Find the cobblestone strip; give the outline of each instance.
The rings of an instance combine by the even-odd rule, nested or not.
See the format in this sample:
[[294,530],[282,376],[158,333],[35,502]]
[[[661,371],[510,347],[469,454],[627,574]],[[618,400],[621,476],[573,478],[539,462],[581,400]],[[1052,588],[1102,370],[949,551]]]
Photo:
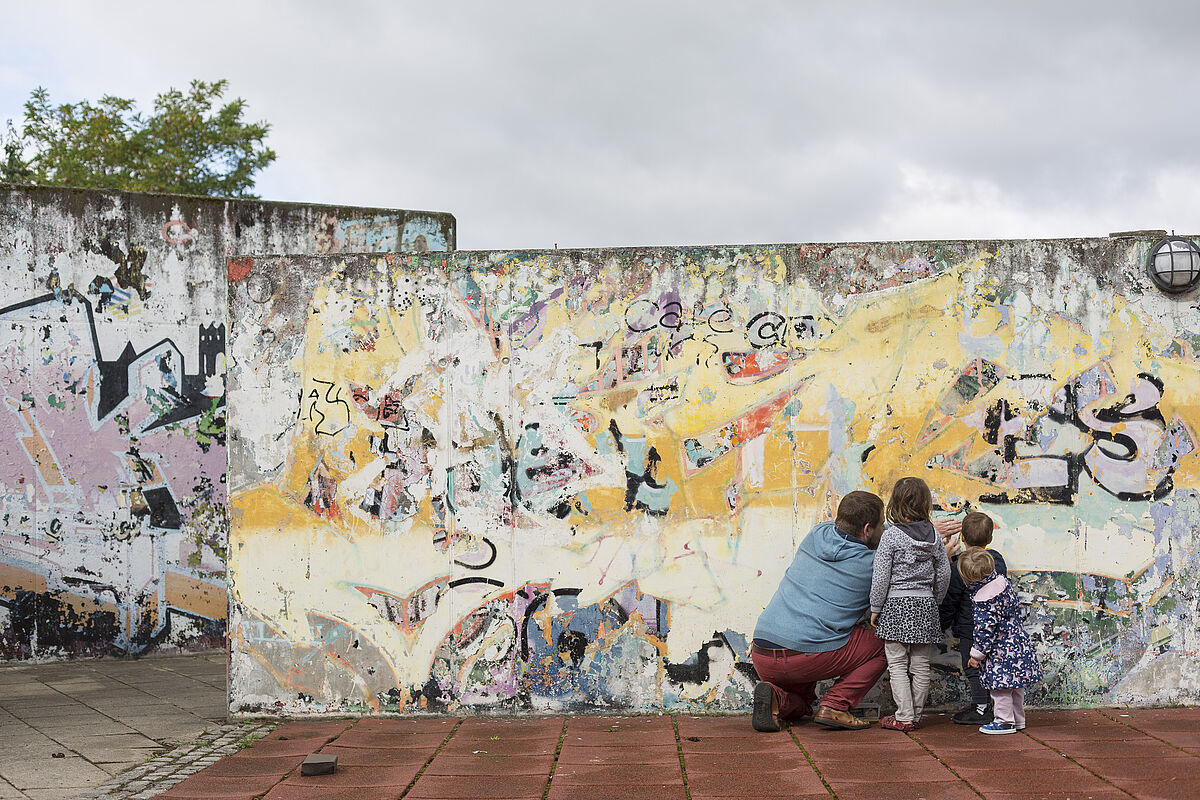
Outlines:
[[194,741],[177,747],[121,774],[101,785],[76,796],[73,800],[146,800],[168,790],[189,776],[248,745],[252,741],[270,732],[280,723],[272,721],[250,721],[219,726],[201,735]]

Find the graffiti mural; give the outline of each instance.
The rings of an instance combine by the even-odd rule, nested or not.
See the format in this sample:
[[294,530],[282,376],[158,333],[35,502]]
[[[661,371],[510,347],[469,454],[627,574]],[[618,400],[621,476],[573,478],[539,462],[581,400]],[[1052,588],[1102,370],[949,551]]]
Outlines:
[[[226,286],[229,255],[280,250],[319,253],[326,220],[378,218],[382,211],[41,188],[4,186],[0,223],[0,273],[6,282],[0,313],[0,660],[142,653],[153,647],[223,646],[227,605],[225,574],[228,528],[226,481]],[[435,244],[453,243],[453,219],[446,215],[388,211],[392,224],[424,231]],[[329,246],[347,249],[345,230],[336,229]]]
[[[1200,697],[1196,579],[1200,567],[1198,466],[1200,312],[1150,292],[1137,273],[1145,242],[1083,241],[479,253],[254,259],[230,289],[231,699],[233,711],[344,711],[745,709],[753,683],[747,637],[803,536],[854,488],[885,492],[903,474],[925,476],[943,514],[981,507],[998,521],[996,539],[1022,591],[1047,676],[1033,699],[1042,704],[1195,701]],[[934,699],[959,701],[959,679],[942,672]]]

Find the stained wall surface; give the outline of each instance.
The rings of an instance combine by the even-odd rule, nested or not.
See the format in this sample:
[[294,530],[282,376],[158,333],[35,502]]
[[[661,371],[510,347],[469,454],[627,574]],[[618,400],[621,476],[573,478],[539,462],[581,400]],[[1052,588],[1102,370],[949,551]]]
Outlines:
[[235,256],[268,252],[330,252],[453,248],[454,219],[443,214],[0,185],[0,394],[0,660],[143,652],[155,646],[223,645],[227,604],[225,569],[227,538],[225,365],[227,274],[237,278],[246,267]]
[[[340,712],[745,709],[753,683],[747,647],[755,623],[802,538],[852,489],[886,492],[904,474],[927,479],[944,514],[970,506],[991,513],[1047,676],[1029,698],[1041,705],[1193,703],[1200,699],[1198,452],[1200,311],[1194,299],[1163,296],[1142,275],[1148,240],[1094,239],[253,259],[230,288],[231,706],[233,711]],[[961,678],[935,669],[934,704],[962,701]],[[956,669],[953,650],[937,660]]]

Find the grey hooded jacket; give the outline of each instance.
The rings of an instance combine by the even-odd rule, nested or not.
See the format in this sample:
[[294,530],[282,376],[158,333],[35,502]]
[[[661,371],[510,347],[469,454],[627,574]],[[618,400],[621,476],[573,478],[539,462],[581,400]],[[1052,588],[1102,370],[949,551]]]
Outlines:
[[914,596],[931,596],[939,604],[947,592],[950,580],[950,564],[940,537],[930,521],[891,525],[884,531],[875,555],[870,601],[872,612],[881,612],[887,597]]

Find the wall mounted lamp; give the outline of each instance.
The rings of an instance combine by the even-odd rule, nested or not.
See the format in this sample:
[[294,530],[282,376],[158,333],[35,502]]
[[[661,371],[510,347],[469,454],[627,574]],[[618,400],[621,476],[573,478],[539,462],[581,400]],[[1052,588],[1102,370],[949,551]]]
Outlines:
[[1190,239],[1171,235],[1161,239],[1152,246],[1148,254],[1146,264],[1148,275],[1161,290],[1174,294],[1185,292],[1200,284],[1200,246]]

